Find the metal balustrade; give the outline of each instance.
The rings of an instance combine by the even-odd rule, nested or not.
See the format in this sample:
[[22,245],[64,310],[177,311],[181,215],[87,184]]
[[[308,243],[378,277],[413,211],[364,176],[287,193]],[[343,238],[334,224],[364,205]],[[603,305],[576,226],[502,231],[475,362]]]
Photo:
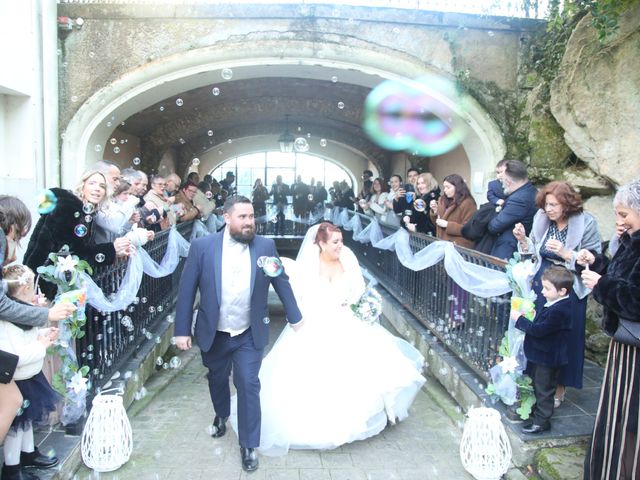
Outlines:
[[[173,274],[157,279],[143,274],[142,282],[135,302],[125,310],[109,313],[101,312],[87,304],[86,313],[85,337],[76,340],[76,351],[80,366],[88,365],[90,369],[89,376],[94,393],[97,386],[105,384],[116,371],[128,360],[135,356],[138,350],[143,343],[154,338],[153,330],[172,312],[177,296],[179,280],[184,263],[182,258]],[[121,260],[112,265],[95,268],[93,279],[101,288],[107,297],[117,291],[122,279],[126,272],[127,260]],[[166,252],[169,230],[157,233],[154,239],[143,247],[158,264]],[[177,225],[178,230],[187,240],[191,237],[192,221]]]
[[[379,282],[393,296],[425,326],[428,330],[477,373],[486,378],[488,369],[494,364],[500,341],[508,325],[509,309],[509,295],[484,299],[464,291],[449,278],[442,262],[417,273],[401,265],[394,251],[383,250],[353,240],[352,232],[344,230],[345,243],[354,251],[360,262]],[[176,301],[179,281],[184,263],[182,259],[175,272],[167,277],[155,279],[144,274],[136,302],[123,311],[103,314],[88,305],[87,310],[86,336],[76,342],[79,365],[89,365],[93,387],[104,384],[128,359],[132,358],[143,343],[153,339],[156,327],[172,311]],[[107,295],[116,292],[126,270],[126,260],[96,269],[93,278]],[[506,263],[498,259],[471,250],[456,247],[466,261],[501,271]],[[155,261],[160,262],[166,250],[169,231],[158,233],[155,239],[144,247]],[[414,254],[438,239],[420,234],[410,234],[410,244]],[[308,226],[285,220],[285,235],[303,236]],[[184,238],[191,239],[192,221],[177,226]],[[258,233],[274,237],[275,223],[267,222]],[[350,217],[358,214],[364,229],[371,221],[370,217],[350,211]],[[382,225],[385,236],[393,234],[396,229]]]
[[[463,290],[448,277],[443,262],[421,271],[412,271],[401,264],[395,252],[375,248],[370,243],[364,244],[352,239],[352,232],[344,231],[344,241],[354,252],[363,266],[409,311],[435,336],[478,374],[487,378],[489,368],[494,365],[500,342],[508,326],[509,312],[509,295],[489,298],[481,298]],[[466,261],[496,270],[504,270],[505,262],[469,249],[455,247]],[[410,245],[415,254],[438,239],[420,234],[410,234]],[[350,211],[350,216],[359,215],[363,228],[371,221],[370,217]],[[385,236],[392,235],[396,229],[380,225]]]

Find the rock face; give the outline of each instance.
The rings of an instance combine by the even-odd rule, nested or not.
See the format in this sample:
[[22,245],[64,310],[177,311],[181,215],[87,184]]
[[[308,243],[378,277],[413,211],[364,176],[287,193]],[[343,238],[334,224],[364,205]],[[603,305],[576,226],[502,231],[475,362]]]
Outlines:
[[619,185],[626,183],[640,175],[640,162],[638,158],[638,146],[640,142],[640,45],[640,3],[637,3],[620,17],[618,31],[610,38],[601,43],[594,28],[590,25],[591,16],[587,15],[580,22],[569,39],[559,72],[551,87],[551,112],[565,131],[565,139],[570,148],[597,173]]

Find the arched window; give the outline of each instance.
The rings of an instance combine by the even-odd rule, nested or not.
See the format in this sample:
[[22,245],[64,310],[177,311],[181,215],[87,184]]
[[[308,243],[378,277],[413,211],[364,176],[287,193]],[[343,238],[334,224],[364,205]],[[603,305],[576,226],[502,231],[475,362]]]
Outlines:
[[254,184],[257,179],[261,179],[264,185],[268,188],[275,182],[278,175],[282,176],[283,182],[289,185],[295,182],[297,176],[301,175],[303,182],[308,184],[313,180],[322,182],[328,189],[333,182],[345,180],[349,185],[353,186],[353,179],[350,173],[340,166],[328,160],[314,155],[303,153],[282,153],[278,151],[265,151],[239,156],[228,160],[216,167],[210,174],[219,181],[225,178],[226,172],[230,171],[235,174],[237,193],[244,196],[251,197]]

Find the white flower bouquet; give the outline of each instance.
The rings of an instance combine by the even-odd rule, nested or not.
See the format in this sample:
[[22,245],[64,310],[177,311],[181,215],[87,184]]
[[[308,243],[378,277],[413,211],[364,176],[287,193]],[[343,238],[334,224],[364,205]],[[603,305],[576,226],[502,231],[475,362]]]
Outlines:
[[[518,404],[517,412],[524,421],[528,418],[535,400],[531,378],[524,374],[526,366],[526,358],[523,351],[524,333],[515,327],[515,322],[510,320],[508,329],[501,342],[499,349],[499,354],[503,359],[489,370],[492,381],[486,388],[486,392],[495,400],[499,399],[506,405]],[[523,260],[517,251],[506,267],[506,275],[513,293],[511,300],[511,310],[516,311],[530,321],[535,319],[535,303],[536,295],[532,287],[532,281],[535,274],[535,266],[531,259]]]
[[371,288],[367,288],[360,298],[357,303],[349,305],[355,316],[365,323],[370,324],[377,322],[382,312],[382,300],[380,294],[375,290]]

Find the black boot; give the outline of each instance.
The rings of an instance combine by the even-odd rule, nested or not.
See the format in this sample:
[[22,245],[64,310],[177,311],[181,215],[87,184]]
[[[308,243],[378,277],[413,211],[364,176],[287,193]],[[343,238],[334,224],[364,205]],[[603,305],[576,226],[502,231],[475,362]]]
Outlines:
[[10,466],[4,465],[2,467],[2,480],[40,480],[40,477],[28,472],[19,464]]
[[21,452],[20,462],[22,466],[26,468],[33,467],[44,469],[51,468],[57,465],[59,461],[56,456],[46,456],[40,453],[36,447],[33,452]]

